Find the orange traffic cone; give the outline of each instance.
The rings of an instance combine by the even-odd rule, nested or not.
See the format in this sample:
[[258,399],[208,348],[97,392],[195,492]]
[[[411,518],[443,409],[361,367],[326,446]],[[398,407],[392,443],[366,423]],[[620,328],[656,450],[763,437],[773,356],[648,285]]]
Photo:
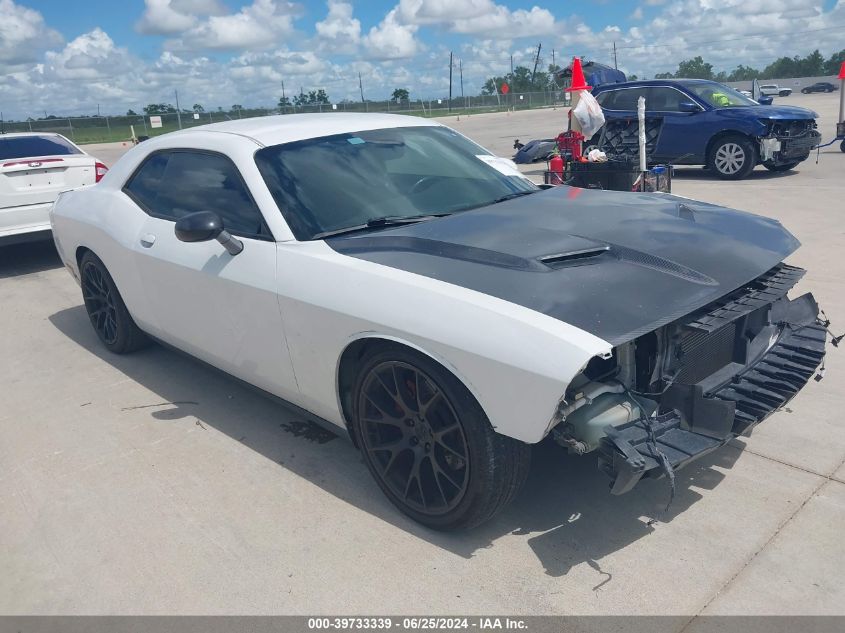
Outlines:
[[570,86],[566,88],[566,91],[570,91],[591,90],[591,86],[587,85],[584,75],[580,58],[574,57],[573,59],[571,75],[572,75],[572,81]]

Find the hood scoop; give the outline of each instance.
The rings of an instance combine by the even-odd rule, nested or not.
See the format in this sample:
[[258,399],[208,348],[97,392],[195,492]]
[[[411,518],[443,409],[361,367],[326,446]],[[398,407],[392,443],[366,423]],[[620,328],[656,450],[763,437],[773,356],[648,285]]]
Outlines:
[[554,269],[570,266],[581,265],[595,263],[598,258],[608,254],[610,250],[610,246],[605,245],[602,246],[576,250],[563,253],[552,254],[540,257],[539,261],[548,267]]
[[674,276],[700,285],[719,285],[714,279],[700,272],[667,259],[620,245],[612,244],[607,244],[598,246],[543,256],[537,259],[544,265],[553,270],[570,267],[601,263],[611,258]]

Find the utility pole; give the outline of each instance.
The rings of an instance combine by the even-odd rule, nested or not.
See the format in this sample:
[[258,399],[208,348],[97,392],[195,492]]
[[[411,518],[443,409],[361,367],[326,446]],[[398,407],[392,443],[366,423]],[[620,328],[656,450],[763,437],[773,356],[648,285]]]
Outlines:
[[452,82],[453,60],[453,54],[450,50],[449,73],[449,99],[448,110],[451,114],[452,89]]
[[286,104],[286,100],[285,89],[284,81],[283,80],[281,81],[282,93],[283,93],[282,98],[282,104],[283,104],[281,109],[283,114],[285,113]]
[[365,100],[362,86],[362,80],[360,70],[358,73],[359,83],[359,88],[362,102],[363,104]]
[[513,75],[514,71],[513,60],[513,55],[510,55],[510,79],[512,83],[513,81]]
[[174,90],[176,103],[176,107],[178,124],[180,131],[182,128],[182,126],[180,110],[178,96],[178,90]]
[[613,45],[613,52],[614,66],[616,70],[618,70],[617,55],[616,43],[614,40]]
[[534,84],[536,72],[539,60],[540,53],[542,44],[539,42],[535,60],[535,64],[532,73],[531,82],[531,86],[533,90]]
[[459,62],[460,81],[461,95],[463,101],[464,99],[463,79],[462,76],[462,59],[460,59]]
[[97,115],[99,118],[100,114],[100,105],[98,102],[97,107]]

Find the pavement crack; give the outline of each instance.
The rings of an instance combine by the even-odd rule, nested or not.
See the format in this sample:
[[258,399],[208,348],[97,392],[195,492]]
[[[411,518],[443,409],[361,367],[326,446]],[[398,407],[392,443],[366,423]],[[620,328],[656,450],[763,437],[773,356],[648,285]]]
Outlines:
[[[782,464],[821,477],[820,481],[801,504],[783,521],[778,526],[771,536],[749,557],[739,570],[730,577],[683,626],[678,633],[684,633],[697,618],[702,616],[703,612],[744,572],[759,555],[763,551],[774,541],[781,532],[806,505],[817,495],[821,488],[831,481],[840,481],[833,476],[845,463],[845,458],[840,462],[831,475],[824,475],[808,470],[771,458],[766,458]],[[751,453],[762,457],[766,457],[753,452]]]

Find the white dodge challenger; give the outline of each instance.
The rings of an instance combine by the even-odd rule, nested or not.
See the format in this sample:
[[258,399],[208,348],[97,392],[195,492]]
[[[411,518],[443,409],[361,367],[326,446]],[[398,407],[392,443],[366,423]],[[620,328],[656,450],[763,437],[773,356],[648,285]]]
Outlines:
[[447,127],[423,119],[391,115],[349,115],[333,113],[238,120],[165,135],[133,147],[95,187],[60,195],[50,217],[62,261],[80,284],[89,319],[102,343],[114,353],[132,352],[153,338],[182,350],[349,432],[381,489],[405,513],[434,529],[468,528],[489,519],[516,495],[529,470],[530,446],[549,436],[575,454],[595,454],[615,493],[628,492],[641,478],[667,475],[750,429],[794,396],[815,373],[825,354],[826,325],[811,294],[789,300],[786,295],[804,272],[783,262],[799,242],[775,220],[666,195],[604,192],[563,187],[541,189],[524,179],[512,166]]

